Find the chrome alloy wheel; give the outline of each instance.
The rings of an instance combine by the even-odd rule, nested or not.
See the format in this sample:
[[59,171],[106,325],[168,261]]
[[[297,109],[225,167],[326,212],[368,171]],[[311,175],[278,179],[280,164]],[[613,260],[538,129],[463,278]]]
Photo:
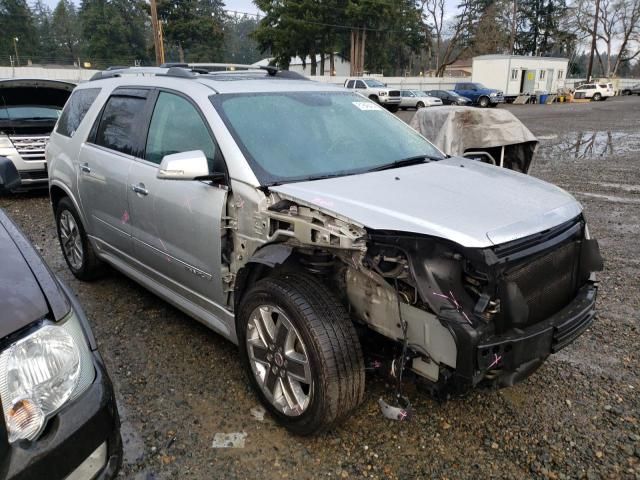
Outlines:
[[262,391],[272,405],[279,411],[288,416],[299,416],[308,408],[313,390],[313,384],[308,356],[302,338],[284,312],[277,307],[270,305],[260,305],[251,313],[247,327],[246,338],[246,346],[252,371]]
[[84,254],[81,235],[74,217],[68,210],[63,210],[60,215],[59,220],[59,228],[62,247],[66,258],[73,268],[78,270],[82,267]]

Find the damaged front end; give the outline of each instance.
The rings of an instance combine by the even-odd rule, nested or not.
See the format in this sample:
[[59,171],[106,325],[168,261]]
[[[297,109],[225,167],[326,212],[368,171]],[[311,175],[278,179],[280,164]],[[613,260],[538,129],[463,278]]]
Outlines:
[[[568,222],[535,235],[489,248],[467,248],[438,238],[391,232],[370,232],[366,254],[359,269],[348,269],[346,273],[347,294],[354,313],[372,328],[387,337],[408,344],[411,371],[430,381],[430,387],[439,392],[457,393],[479,385],[509,386],[525,378],[538,368],[546,358],[575,340],[593,321],[597,287],[592,273],[603,268],[597,242],[589,238],[584,219],[580,216]],[[402,330],[406,323],[406,337]]]
[[487,248],[471,248],[437,237],[402,232],[367,229],[321,207],[313,206],[279,195],[272,195],[256,212],[258,238],[238,238],[236,242],[253,252],[252,256],[233,263],[231,270],[240,271],[236,288],[251,281],[244,265],[255,263],[271,268],[285,268],[292,264],[324,278],[348,307],[354,321],[380,334],[386,347],[374,353],[382,362],[382,369],[390,371],[397,380],[402,371],[414,373],[432,393],[441,396],[463,392],[477,386],[510,386],[534,372],[548,356],[566,346],[583,333],[593,320],[597,286],[593,272],[603,269],[597,241],[590,239],[583,215],[539,233]]

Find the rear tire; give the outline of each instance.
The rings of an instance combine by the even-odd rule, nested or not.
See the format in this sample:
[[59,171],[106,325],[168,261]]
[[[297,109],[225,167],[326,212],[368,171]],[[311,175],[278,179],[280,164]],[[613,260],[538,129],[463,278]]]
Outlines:
[[85,281],[93,280],[101,276],[104,272],[104,265],[95,253],[82,224],[79,216],[72,202],[68,197],[64,197],[59,202],[56,208],[55,216],[58,238],[64,258],[69,268],[76,278]]
[[417,103],[416,108],[416,109],[420,109],[425,107],[425,106],[424,102],[421,101]]
[[287,273],[276,277],[268,277],[260,281],[244,296],[237,315],[237,331],[241,357],[251,384],[261,401],[278,422],[296,434],[309,435],[326,430],[346,418],[363,400],[365,381],[363,355],[357,334],[345,308],[325,285],[306,273]]
[[602,99],[602,95],[598,92],[595,92],[592,98],[593,101],[600,101]]

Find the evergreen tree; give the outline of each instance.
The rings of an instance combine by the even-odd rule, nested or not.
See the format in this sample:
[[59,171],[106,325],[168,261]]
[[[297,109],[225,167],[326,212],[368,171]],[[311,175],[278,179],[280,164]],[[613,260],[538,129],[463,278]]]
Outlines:
[[258,26],[258,21],[256,17],[245,15],[231,15],[224,21],[224,39],[223,62],[246,64],[251,64],[263,58],[252,35]]
[[89,62],[96,68],[105,68],[112,65],[132,65],[137,61],[143,62],[148,61],[149,54],[150,24],[144,0],[82,0],[79,13],[82,43],[82,59]]
[[33,14],[29,8],[26,0],[0,0],[0,33],[0,54],[3,63],[8,63],[10,57],[15,57],[16,43],[17,47],[20,65],[25,65],[27,61],[32,59],[37,50],[37,40]]
[[50,8],[41,0],[36,0],[32,8],[34,22],[34,26],[36,33],[36,50],[37,54],[34,55],[34,61],[40,63],[49,63],[57,61],[57,53],[55,49],[51,23],[52,23],[52,13]]
[[223,23],[226,17],[223,0],[158,0],[158,13],[163,25],[164,42],[169,46],[169,53],[171,58],[173,48],[177,54],[179,61],[200,62],[211,62],[220,61],[223,53]]
[[80,41],[79,36],[80,30],[78,16],[74,4],[69,0],[60,0],[53,12],[51,24],[51,30],[53,34],[54,46],[59,60],[65,63],[69,63],[74,62],[78,58]]

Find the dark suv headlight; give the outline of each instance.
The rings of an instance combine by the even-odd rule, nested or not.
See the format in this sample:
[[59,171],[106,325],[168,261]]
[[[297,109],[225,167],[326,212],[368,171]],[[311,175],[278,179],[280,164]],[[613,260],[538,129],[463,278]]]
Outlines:
[[59,324],[46,323],[6,348],[0,355],[0,393],[9,443],[21,440],[35,440],[44,428],[48,420],[53,416],[67,403],[85,391],[95,377],[95,372],[90,351],[79,321],[73,312]]

